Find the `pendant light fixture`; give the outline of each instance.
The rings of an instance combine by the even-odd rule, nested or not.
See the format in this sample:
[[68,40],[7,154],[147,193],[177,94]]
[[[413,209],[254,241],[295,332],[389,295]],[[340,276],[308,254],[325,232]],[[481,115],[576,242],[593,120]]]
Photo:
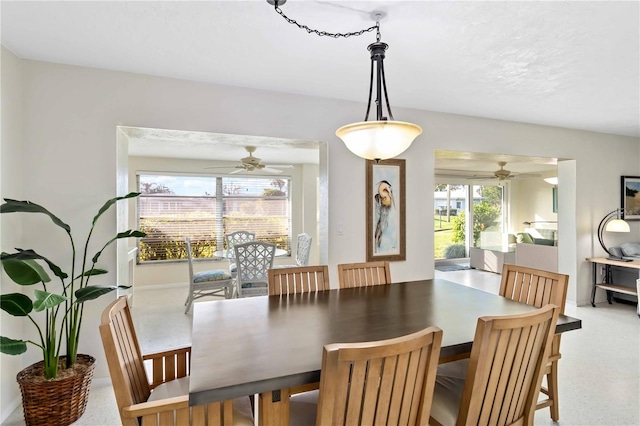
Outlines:
[[[373,26],[358,32],[346,33],[330,33],[322,31],[314,30],[287,17],[278,6],[284,4],[287,0],[267,0],[268,3],[275,6],[275,10],[288,22],[295,25],[309,33],[314,33],[319,36],[326,36],[334,38],[356,36],[376,30],[376,42],[369,45],[371,64],[369,95],[364,121],[345,125],[336,130],[336,134],[345,144],[348,149],[356,155],[366,159],[378,161],[398,156],[408,148],[416,137],[422,133],[421,127],[416,124],[394,120],[387,93],[383,62],[388,45],[380,41],[380,20],[383,14],[374,12],[377,23]],[[375,84],[376,121],[369,121],[369,116]],[[386,105],[386,117],[383,109]]]

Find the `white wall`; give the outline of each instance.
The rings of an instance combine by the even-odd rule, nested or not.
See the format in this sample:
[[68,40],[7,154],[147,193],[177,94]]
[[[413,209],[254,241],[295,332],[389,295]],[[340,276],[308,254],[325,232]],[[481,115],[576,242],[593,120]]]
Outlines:
[[[336,263],[365,260],[364,182],[365,162],[351,154],[334,135],[335,128],[358,120],[366,106],[358,103],[228,87],[38,62],[24,61],[24,152],[29,162],[16,155],[2,158],[2,164],[20,163],[25,188],[17,196],[36,201],[51,208],[82,234],[98,206],[116,193],[116,125],[123,125],[320,140],[328,142],[328,259],[333,287],[337,284]],[[395,118],[420,124],[425,131],[405,154],[407,175],[407,261],[391,263],[393,279],[399,281],[433,277],[433,226],[432,222],[434,150],[441,149],[575,159],[577,188],[575,194],[576,218],[564,221],[568,235],[575,235],[576,247],[567,253],[569,260],[560,259],[560,270],[570,274],[573,287],[568,297],[570,301],[586,304],[590,290],[590,270],[583,258],[602,252],[594,246],[594,229],[603,214],[619,203],[619,175],[640,175],[639,139],[415,110],[395,108]],[[96,377],[108,377],[97,331],[99,315],[111,298],[106,297],[87,304],[80,352],[92,352],[97,358]],[[25,221],[23,246],[55,247],[57,238],[44,232],[42,224]],[[115,211],[95,232],[96,240],[102,241],[115,234]],[[115,271],[116,257],[114,248],[103,255],[102,267]],[[2,381],[13,381],[14,371],[3,371]],[[635,223],[632,237],[638,241],[639,229]],[[344,235],[337,235],[337,223],[343,224]]]
[[[1,94],[0,127],[1,131],[0,158],[0,197],[15,198],[21,199],[23,195],[22,183],[23,175],[20,169],[23,165],[22,138],[23,140],[22,63],[2,45],[0,60],[1,64]],[[0,376],[2,380],[0,384],[0,424],[19,403],[15,374],[26,365],[24,356],[12,356],[1,354],[0,359]],[[14,214],[0,216],[0,239],[3,251],[10,251],[15,247],[21,247],[22,225],[22,219],[20,215]],[[28,325],[24,318],[16,318],[0,311],[0,335],[16,339],[25,339],[24,331]],[[16,285],[6,276],[3,270],[0,276],[0,290],[2,294],[14,292],[20,292],[20,287]],[[36,352],[32,347],[31,351]]]
[[557,213],[553,213],[553,198],[552,196],[553,186],[545,182],[542,177],[537,178],[530,178],[519,180],[513,180],[509,182],[510,206],[512,210],[510,212],[510,233],[524,232],[524,228],[532,227],[536,227],[556,229],[555,223],[551,226],[545,226],[542,224],[526,225],[522,222],[529,221],[557,221]]

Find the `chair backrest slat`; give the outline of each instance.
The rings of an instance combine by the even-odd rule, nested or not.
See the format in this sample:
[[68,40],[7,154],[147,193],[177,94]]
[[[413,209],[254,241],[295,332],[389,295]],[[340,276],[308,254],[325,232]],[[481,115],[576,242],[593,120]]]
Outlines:
[[328,268],[326,265],[313,266],[282,268],[271,269],[268,271],[269,295],[273,295],[314,292],[328,290],[330,290]]
[[389,284],[391,283],[390,269],[388,261],[378,261],[374,262],[369,262],[342,264],[338,265],[339,288],[363,287],[367,286]]
[[317,425],[358,425],[391,424],[424,425],[428,423],[443,332],[438,327],[430,327],[413,334],[383,341],[326,345],[323,350],[322,370],[318,403]]

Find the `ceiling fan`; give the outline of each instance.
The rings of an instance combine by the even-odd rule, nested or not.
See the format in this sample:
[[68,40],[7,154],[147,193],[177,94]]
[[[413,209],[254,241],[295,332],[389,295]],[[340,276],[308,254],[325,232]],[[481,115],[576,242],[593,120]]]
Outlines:
[[539,174],[523,173],[513,173],[509,170],[505,169],[504,167],[507,163],[504,161],[500,161],[496,164],[501,168],[495,171],[494,171],[492,175],[474,175],[469,178],[472,179],[492,179],[496,178],[500,181],[511,179],[521,179],[535,177],[539,177]]
[[221,166],[205,167],[205,169],[226,168],[234,168],[238,169],[229,173],[230,174],[248,173],[258,171],[262,173],[273,174],[283,173],[281,169],[289,169],[293,168],[293,165],[268,165],[262,164],[261,159],[252,155],[256,151],[256,147],[252,146],[245,146],[244,148],[249,154],[248,156],[240,159],[240,164],[233,166]]

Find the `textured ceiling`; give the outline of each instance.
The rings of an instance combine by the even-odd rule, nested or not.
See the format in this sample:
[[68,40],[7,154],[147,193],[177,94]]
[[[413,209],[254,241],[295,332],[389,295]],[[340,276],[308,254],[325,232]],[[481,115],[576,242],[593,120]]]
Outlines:
[[[379,10],[387,14],[381,21],[382,40],[390,45],[385,62],[386,78],[392,107],[404,107],[640,137],[640,2],[632,2],[410,1],[288,1],[281,10],[299,23],[330,32],[356,31],[374,24],[370,13]],[[342,40],[315,36],[286,23],[266,1],[80,2],[16,2],[0,1],[2,44],[23,58],[221,84],[365,102],[368,89],[369,55],[365,47],[376,39],[374,32]]]

